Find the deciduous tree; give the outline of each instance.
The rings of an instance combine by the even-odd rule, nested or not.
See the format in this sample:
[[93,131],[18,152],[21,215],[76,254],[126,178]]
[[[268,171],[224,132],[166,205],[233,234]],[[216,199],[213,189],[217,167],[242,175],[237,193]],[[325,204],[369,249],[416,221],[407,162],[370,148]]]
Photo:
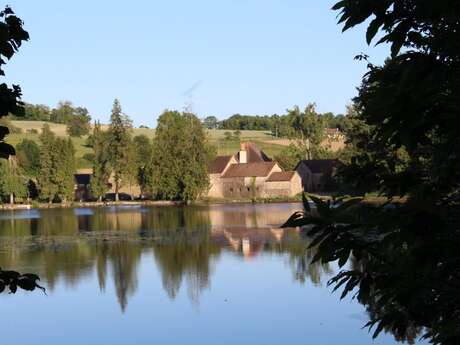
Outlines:
[[159,118],[153,148],[152,162],[149,168],[149,182],[150,191],[158,198],[162,199],[192,201],[199,197],[209,187],[209,178],[207,172],[207,165],[213,153],[213,149],[209,144],[202,126],[199,120],[195,115],[188,113],[180,113],[176,111],[166,111]]

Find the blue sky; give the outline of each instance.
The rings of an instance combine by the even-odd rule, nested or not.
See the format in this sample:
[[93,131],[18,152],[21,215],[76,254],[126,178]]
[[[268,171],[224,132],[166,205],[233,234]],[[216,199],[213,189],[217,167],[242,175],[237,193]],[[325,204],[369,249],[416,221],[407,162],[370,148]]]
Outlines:
[[373,62],[381,62],[388,52],[385,47],[370,47],[365,44],[364,26],[342,34],[334,12],[329,10],[335,1],[287,0],[207,0],[129,1],[105,0],[91,1],[11,0],[2,4],[9,4],[24,21],[31,38],[6,67],[7,81],[21,84],[25,101],[55,106],[59,100],[69,100],[77,105],[87,107],[93,118],[107,122],[114,97],[120,98],[123,110],[134,120],[135,125],[154,126],[157,117],[165,109],[183,109],[188,103],[200,117],[214,115],[221,119],[235,113],[248,114],[280,114],[295,104],[303,106],[309,102],[316,102],[319,111],[344,112],[345,106],[356,93],[356,89],[366,68],[365,63],[352,60],[354,56],[362,52],[369,54]]

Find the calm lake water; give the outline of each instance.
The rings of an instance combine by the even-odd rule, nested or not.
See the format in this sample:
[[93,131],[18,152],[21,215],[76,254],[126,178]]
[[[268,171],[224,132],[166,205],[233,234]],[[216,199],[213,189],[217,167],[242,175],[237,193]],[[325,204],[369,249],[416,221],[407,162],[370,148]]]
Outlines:
[[341,344],[397,344],[392,335],[386,334],[373,341],[368,331],[360,328],[367,322],[367,315],[363,306],[348,298],[340,303],[339,294],[332,294],[326,282],[337,269],[334,265],[308,264],[315,253],[308,249],[310,239],[296,229],[281,230],[277,227],[294,211],[301,210],[301,204],[279,204],[251,205],[247,204],[182,207],[119,207],[10,211],[0,212],[0,267],[39,274],[47,291],[47,296],[40,291],[0,294],[2,343],[19,344],[113,344]]

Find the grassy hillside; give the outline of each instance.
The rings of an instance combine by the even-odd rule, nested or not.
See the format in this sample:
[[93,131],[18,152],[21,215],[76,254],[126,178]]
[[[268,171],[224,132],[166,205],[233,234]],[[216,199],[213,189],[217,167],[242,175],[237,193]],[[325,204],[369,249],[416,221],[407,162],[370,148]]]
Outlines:
[[[283,143],[281,139],[279,143],[271,136],[270,132],[264,131],[243,131],[241,133],[241,141],[253,141],[271,157],[279,153],[283,148]],[[11,121],[12,125],[20,129],[21,133],[8,135],[6,141],[15,146],[25,138],[37,141],[42,128],[45,122],[41,121]],[[218,154],[222,155],[235,154],[239,149],[239,142],[234,140],[225,140],[225,133],[228,130],[207,130],[210,142],[217,147]],[[92,149],[85,146],[86,136],[79,138],[72,138],[76,150],[76,154],[78,161],[79,168],[84,168],[89,167],[90,163],[81,158],[86,153],[91,153]],[[67,137],[66,125],[52,123],[48,123],[51,129],[57,136]],[[150,138],[154,137],[155,129],[141,128],[133,128],[133,136],[144,134]],[[35,130],[39,133],[31,133],[30,130]]]

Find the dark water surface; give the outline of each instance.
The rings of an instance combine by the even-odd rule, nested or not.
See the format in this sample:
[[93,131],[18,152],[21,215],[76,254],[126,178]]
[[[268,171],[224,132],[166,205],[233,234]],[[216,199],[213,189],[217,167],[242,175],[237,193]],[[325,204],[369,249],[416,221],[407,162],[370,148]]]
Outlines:
[[315,253],[307,249],[311,240],[296,229],[282,230],[277,228],[293,211],[302,209],[300,204],[269,204],[265,205],[220,205],[185,207],[117,207],[8,211],[0,212],[0,267],[39,274],[47,290],[47,296],[39,291],[0,295],[2,318],[0,325],[2,344],[224,344],[332,344],[336,345],[379,344],[396,344],[391,335],[382,335],[375,342],[362,326],[368,321],[364,307],[349,299],[339,302],[339,294],[332,295],[325,283],[337,269],[334,265],[308,264]]

